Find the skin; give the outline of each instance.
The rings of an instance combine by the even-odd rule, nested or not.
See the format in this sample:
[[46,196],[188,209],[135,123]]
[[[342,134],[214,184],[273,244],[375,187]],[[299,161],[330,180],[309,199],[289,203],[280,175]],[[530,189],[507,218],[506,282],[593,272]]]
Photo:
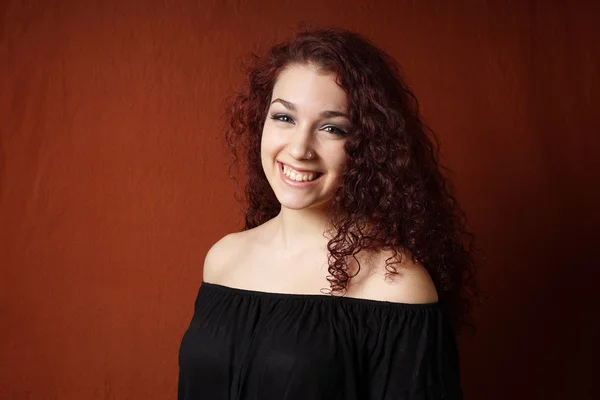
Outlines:
[[[351,125],[347,115],[347,98],[345,93],[336,83],[334,75],[323,73],[311,65],[292,65],[283,70],[275,83],[261,138],[261,163],[268,181],[281,205],[281,212],[269,221],[251,230],[229,234],[216,243],[207,254],[204,267],[204,280],[229,286],[269,292],[313,294],[322,294],[321,289],[330,287],[327,281],[327,238],[323,235],[327,228],[326,209],[340,180],[343,167],[347,159],[344,148]],[[437,301],[436,289],[424,267],[412,263],[408,255],[400,266],[401,279],[386,280],[384,264],[392,252],[383,250],[356,255],[362,264],[359,274],[352,279],[347,292],[348,297],[411,303],[427,303]],[[291,186],[282,180],[279,163],[291,165],[302,170],[318,172],[322,174],[313,185],[301,188]],[[350,263],[351,272],[356,265]]]
[[[298,238],[314,236],[317,231],[321,237],[326,224],[325,210],[340,180],[342,169],[347,157],[344,148],[350,126],[350,121],[347,116],[347,104],[345,92],[336,84],[334,75],[320,73],[314,66],[291,66],[281,72],[274,87],[271,106],[268,111],[263,130],[261,144],[261,159],[265,174],[281,205],[281,211],[276,220],[279,225],[282,247],[292,250],[299,245]],[[285,183],[281,178],[280,163],[288,164],[302,170],[313,171],[323,174],[309,188],[295,188]]]

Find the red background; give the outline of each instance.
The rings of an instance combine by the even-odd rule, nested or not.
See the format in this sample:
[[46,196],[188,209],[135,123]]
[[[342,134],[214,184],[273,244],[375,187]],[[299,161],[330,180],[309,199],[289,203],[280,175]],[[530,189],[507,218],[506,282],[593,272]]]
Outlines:
[[242,226],[240,208],[233,198],[233,185],[227,176],[222,129],[223,100],[242,82],[239,58],[287,36],[300,21],[339,26],[365,33],[399,60],[420,102],[425,119],[441,138],[445,163],[452,169],[460,200],[488,260],[479,277],[490,298],[486,305],[477,309],[478,332],[473,339],[461,342],[463,385],[468,399],[592,399],[600,394],[597,381],[598,337],[595,288],[598,281],[597,243],[599,166],[599,1],[350,1],[344,0],[57,1],[4,1],[0,3],[0,393],[1,399],[172,399],[176,397],[178,345],[191,315],[205,252],[221,236]]

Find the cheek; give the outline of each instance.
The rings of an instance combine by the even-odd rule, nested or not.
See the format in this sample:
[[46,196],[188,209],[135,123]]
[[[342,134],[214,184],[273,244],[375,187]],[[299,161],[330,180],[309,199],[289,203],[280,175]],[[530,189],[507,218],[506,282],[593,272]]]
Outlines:
[[270,151],[272,141],[270,137],[268,129],[264,128],[261,135],[260,143],[261,149],[261,153],[266,153]]
[[262,133],[260,145],[260,151],[261,163],[264,170],[270,168],[274,158],[276,157],[277,149],[277,144],[269,130],[265,128]]
[[274,129],[264,128],[262,133],[261,140],[261,153],[267,156],[273,156],[277,153],[281,151],[285,146],[285,137],[281,135],[278,131]]
[[331,160],[334,161],[334,167],[338,174],[341,174],[346,163],[348,158],[343,147],[336,149],[336,152],[333,154],[336,154],[335,160]]
[[260,154],[261,162],[264,170],[265,165],[267,161],[270,157],[270,152],[268,147],[264,141],[262,139],[261,142],[261,147]]

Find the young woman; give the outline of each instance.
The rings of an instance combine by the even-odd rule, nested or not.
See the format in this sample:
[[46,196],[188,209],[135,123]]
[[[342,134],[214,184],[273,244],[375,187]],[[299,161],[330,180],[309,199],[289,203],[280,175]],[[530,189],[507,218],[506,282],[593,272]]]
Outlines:
[[206,255],[203,281],[196,300],[194,317],[182,340],[179,357],[179,400],[212,399],[345,399],[462,399],[455,333],[466,323],[471,299],[474,264],[463,215],[438,164],[437,143],[420,122],[415,98],[401,80],[394,60],[356,33],[340,30],[304,30],[285,42],[274,47],[262,58],[256,58],[250,70],[247,87],[236,96],[230,110],[231,125],[226,137],[236,159],[241,156],[248,175],[245,229],[218,240]]

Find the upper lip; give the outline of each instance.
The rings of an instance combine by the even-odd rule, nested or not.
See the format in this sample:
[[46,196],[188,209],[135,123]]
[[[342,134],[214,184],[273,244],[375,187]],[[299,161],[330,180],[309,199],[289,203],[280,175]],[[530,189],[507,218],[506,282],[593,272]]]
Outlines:
[[320,173],[319,171],[313,170],[308,169],[298,168],[288,163],[286,163],[279,161],[280,163],[289,167],[293,169],[298,172],[305,173]]

